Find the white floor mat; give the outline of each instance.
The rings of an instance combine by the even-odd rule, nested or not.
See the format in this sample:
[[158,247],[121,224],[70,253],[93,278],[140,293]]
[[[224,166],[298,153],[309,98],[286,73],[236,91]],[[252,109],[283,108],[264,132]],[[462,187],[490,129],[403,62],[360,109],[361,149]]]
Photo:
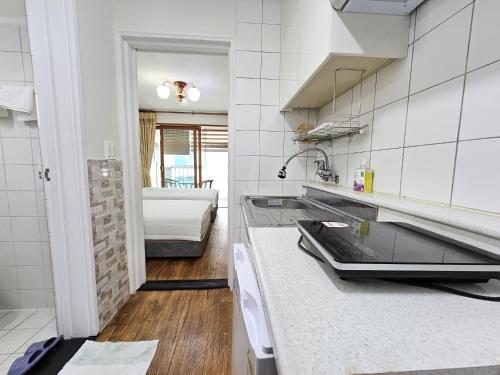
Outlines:
[[62,375],[78,375],[82,374],[105,375],[139,375],[146,374],[157,348],[158,340],[150,341],[128,342],[102,342],[86,341],[78,351],[58,374]]

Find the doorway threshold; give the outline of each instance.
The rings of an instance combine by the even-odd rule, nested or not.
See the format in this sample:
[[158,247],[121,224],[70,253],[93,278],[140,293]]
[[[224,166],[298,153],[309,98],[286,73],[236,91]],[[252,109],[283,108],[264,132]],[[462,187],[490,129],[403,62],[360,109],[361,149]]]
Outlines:
[[188,290],[211,289],[216,289],[229,288],[228,283],[228,279],[200,279],[196,280],[154,280],[146,281],[137,291],[151,291],[174,290]]

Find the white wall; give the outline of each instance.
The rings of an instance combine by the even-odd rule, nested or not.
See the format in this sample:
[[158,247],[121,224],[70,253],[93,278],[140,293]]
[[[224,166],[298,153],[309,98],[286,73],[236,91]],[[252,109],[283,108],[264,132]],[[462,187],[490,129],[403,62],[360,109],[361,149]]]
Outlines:
[[228,125],[228,115],[215,115],[195,114],[167,113],[157,113],[157,123],[174,124],[187,124],[194,125],[192,124],[209,125]]
[[114,140],[119,158],[119,142],[116,85],[116,62],[114,48],[113,6],[111,1],[87,0],[77,0],[78,31],[81,75],[83,95],[83,113],[86,132],[86,145],[88,158],[104,159],[103,140]]
[[145,32],[150,32],[217,36],[233,36],[234,30],[235,0],[229,0],[145,0],[140,1],[132,0],[113,0],[114,6],[115,23],[118,30]]
[[[17,121],[16,115],[9,111],[8,117],[0,118],[0,310],[5,309],[51,307],[54,303],[52,276],[45,205],[44,185],[37,175],[41,171],[40,150],[37,122],[26,123]],[[11,19],[2,18],[0,24],[0,85],[26,85],[33,86],[30,49],[26,25],[26,16],[19,17],[19,10],[24,14],[24,1],[16,1],[13,13],[17,18]],[[21,20],[22,24],[15,24]]]
[[[374,190],[424,200],[500,213],[498,154],[500,149],[500,117],[498,113],[500,98],[500,2],[493,0],[428,0],[412,14],[408,57],[390,64],[364,82],[361,103],[362,122],[370,125],[368,132],[354,137],[350,145],[345,139],[321,145],[334,159],[334,163],[343,185],[351,185],[353,169],[364,159],[370,161],[374,174]],[[358,86],[338,99],[336,106],[338,112],[358,114],[360,106]],[[331,103],[320,110],[320,121],[331,121],[332,109]]]

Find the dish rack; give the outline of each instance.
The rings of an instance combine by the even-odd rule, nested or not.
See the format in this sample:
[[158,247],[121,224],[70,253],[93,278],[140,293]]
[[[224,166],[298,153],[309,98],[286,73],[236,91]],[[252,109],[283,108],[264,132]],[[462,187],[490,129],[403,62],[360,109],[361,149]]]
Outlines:
[[[320,143],[325,141],[337,139],[345,137],[351,137],[357,134],[362,134],[369,124],[361,124],[358,117],[345,116],[344,120],[323,123],[312,129],[305,131],[297,132],[293,138],[292,136],[292,141],[302,143]],[[341,115],[336,117],[342,117]]]

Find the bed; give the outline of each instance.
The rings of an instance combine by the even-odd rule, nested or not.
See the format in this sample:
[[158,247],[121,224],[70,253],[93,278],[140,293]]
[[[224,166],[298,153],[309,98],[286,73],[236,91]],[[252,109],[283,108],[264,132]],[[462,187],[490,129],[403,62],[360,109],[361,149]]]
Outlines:
[[198,257],[202,255],[210,235],[211,219],[211,202],[200,200],[160,200],[143,200],[143,208],[145,241],[146,257]]
[[218,190],[214,189],[184,188],[143,188],[143,200],[180,200],[207,201],[211,203],[211,221],[213,222],[216,218],[218,207],[218,200],[219,194]]

